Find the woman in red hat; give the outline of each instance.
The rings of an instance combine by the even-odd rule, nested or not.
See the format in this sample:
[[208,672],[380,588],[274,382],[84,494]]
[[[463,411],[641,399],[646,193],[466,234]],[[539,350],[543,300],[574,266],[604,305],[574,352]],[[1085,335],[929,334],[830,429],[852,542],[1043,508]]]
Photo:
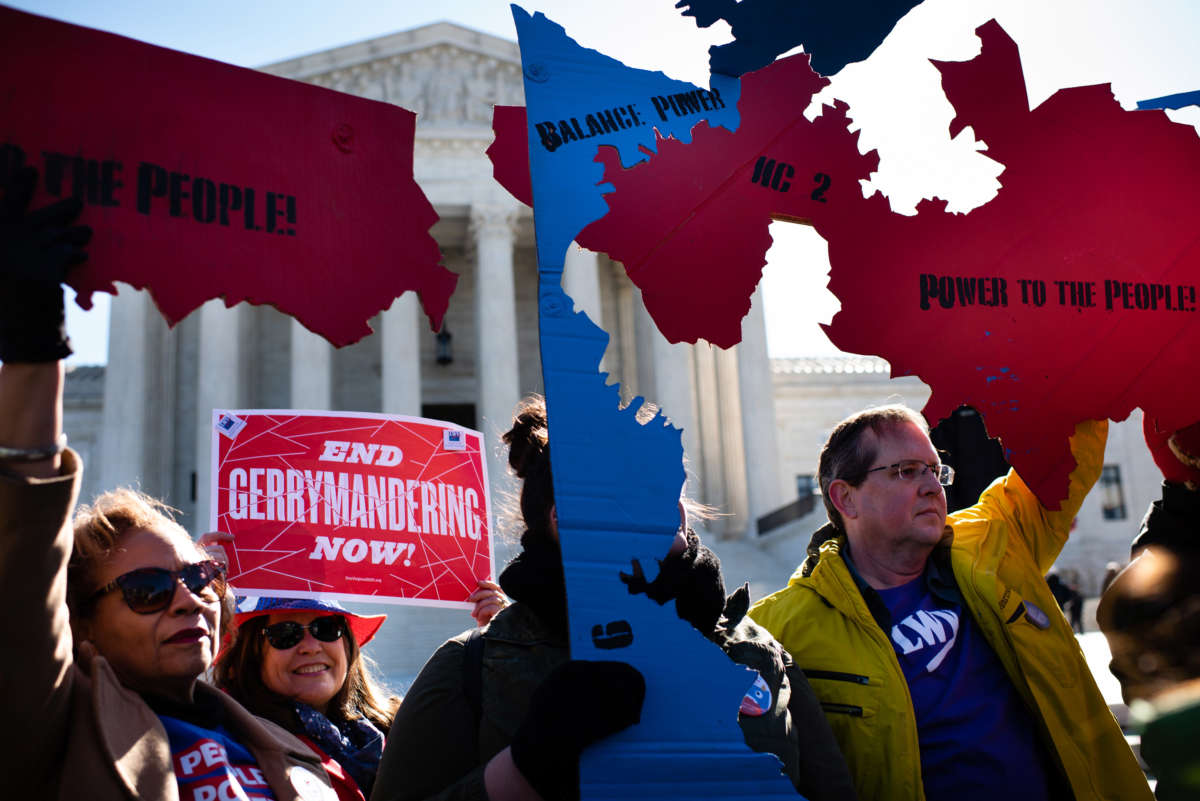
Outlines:
[[371,671],[360,649],[375,636],[386,615],[366,616],[354,614],[334,601],[264,597],[244,599],[236,616],[238,631],[232,644],[218,658],[215,673],[216,684],[249,709],[295,734],[320,756],[341,801],[362,801],[370,795],[385,737],[401,699],[384,690]]
[[[341,801],[363,801],[370,796],[386,736],[401,699],[388,693],[375,677],[361,649],[375,636],[387,615],[356,615],[332,600],[260,597],[242,599],[235,619],[237,630],[234,640],[218,657],[214,675],[217,685],[257,715],[273,721],[301,739],[319,756]],[[469,598],[476,604],[472,614],[482,626],[508,602],[496,584],[481,580],[478,591]],[[229,535],[208,534],[200,541],[221,561],[219,542]]]

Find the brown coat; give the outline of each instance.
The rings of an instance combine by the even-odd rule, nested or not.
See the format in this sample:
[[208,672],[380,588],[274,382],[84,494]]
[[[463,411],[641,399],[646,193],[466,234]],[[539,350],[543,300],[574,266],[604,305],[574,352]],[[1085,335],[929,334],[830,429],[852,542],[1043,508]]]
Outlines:
[[[65,452],[61,476],[49,479],[27,479],[0,471],[0,641],[4,650],[0,669],[0,756],[4,798],[121,800],[136,799],[180,799],[166,733],[157,716],[139,695],[122,686],[104,657],[75,659],[66,603],[66,567],[72,544],[70,519],[78,491],[80,466],[77,454]],[[336,801],[319,759],[302,743],[282,729],[249,713],[235,701],[207,684],[198,683],[196,693],[216,697],[224,708],[228,727],[253,754],[278,801]]]

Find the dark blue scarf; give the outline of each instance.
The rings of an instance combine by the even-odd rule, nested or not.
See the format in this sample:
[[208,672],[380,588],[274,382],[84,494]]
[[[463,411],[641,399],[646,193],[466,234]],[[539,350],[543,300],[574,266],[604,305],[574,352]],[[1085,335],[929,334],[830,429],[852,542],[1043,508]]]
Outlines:
[[295,710],[306,735],[331,757],[336,760],[357,784],[364,796],[369,798],[380,762],[384,744],[384,735],[367,718],[360,718],[337,724],[313,708],[301,702],[295,702]]

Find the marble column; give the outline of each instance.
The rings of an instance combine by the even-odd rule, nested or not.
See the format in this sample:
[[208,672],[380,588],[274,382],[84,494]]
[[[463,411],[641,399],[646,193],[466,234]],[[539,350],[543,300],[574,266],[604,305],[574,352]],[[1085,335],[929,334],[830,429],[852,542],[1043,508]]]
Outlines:
[[702,481],[698,482],[701,470],[701,448],[694,410],[692,357],[690,344],[669,344],[645,309],[639,294],[635,325],[638,339],[637,392],[657,404],[676,427],[683,430],[683,445],[688,464],[688,494],[702,501]]
[[291,319],[290,364],[291,380],[290,405],[292,409],[305,410],[327,410],[331,408],[332,372],[332,346],[323,338],[304,327],[299,321]]
[[504,457],[499,446],[499,436],[509,428],[514,407],[520,397],[514,276],[514,246],[517,211],[513,206],[473,206],[470,217],[470,234],[476,256],[476,287],[477,365],[479,389],[479,428],[484,435],[489,461],[489,474],[494,500],[511,486]]
[[421,416],[421,396],[420,331],[423,318],[416,293],[410,291],[395,300],[390,308],[383,313],[380,333],[382,356],[382,411],[387,414]]
[[781,491],[780,465],[777,443],[772,377],[767,348],[761,287],[753,294],[751,310],[742,322],[742,342],[737,347],[737,363],[740,386],[741,418],[745,455],[749,521],[748,533],[757,534],[757,519],[781,505],[784,496]]
[[171,466],[174,401],[174,337],[146,292],[122,284],[110,307],[108,358],[105,375],[101,433],[97,464],[85,467],[100,474],[99,489],[105,491],[121,486],[134,486],[178,506],[184,499],[172,496]]
[[638,308],[641,298],[636,296],[632,283],[622,274],[616,281],[616,330],[610,333],[617,338],[618,346],[615,352],[619,358],[619,371],[615,377],[621,382],[620,397],[623,404],[628,404],[639,391],[638,366],[640,362],[639,343],[637,332]]
[[[703,482],[694,491],[703,502],[726,514],[728,499],[725,489],[721,431],[720,402],[714,348],[710,343],[700,340],[693,349],[695,372],[694,382],[697,408],[696,422],[699,434],[698,441],[699,452],[692,451],[689,455]],[[725,518],[710,521],[709,529],[725,529]]]
[[641,292],[631,285],[628,288],[633,307],[632,324],[635,357],[632,362],[632,370],[627,371],[633,382],[633,394],[642,396],[647,400],[661,405],[657,396],[655,376],[655,342],[663,337],[642,303]]
[[240,307],[226,308],[222,300],[216,299],[206,302],[199,310],[199,325],[197,359],[196,436],[196,514],[193,527],[200,532],[209,530],[212,460],[213,410],[237,409],[241,406]]
[[603,328],[602,319],[597,254],[572,242],[567,251],[564,264],[563,289],[574,301],[576,310],[585,312],[595,325]]
[[733,348],[726,350],[714,348],[714,356],[718,394],[718,412],[722,465],[726,498],[725,511],[729,513],[726,536],[739,536],[744,534],[754,525],[749,516],[745,447],[741,422],[743,415],[740,393],[737,351]]
[[[583,311],[594,324],[601,328],[605,328],[602,313],[598,254],[572,242],[565,256],[563,282],[563,289],[574,301],[576,311]],[[600,362],[599,372],[608,372],[612,367],[612,361],[607,352]],[[613,339],[610,331],[610,348]]]

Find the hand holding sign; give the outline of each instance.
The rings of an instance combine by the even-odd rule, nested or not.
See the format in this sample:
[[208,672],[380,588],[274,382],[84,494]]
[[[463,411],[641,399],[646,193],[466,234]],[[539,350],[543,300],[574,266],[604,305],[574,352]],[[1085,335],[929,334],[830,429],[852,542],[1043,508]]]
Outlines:
[[211,559],[215,561],[228,571],[230,566],[229,556],[224,543],[229,543],[231,548],[235,538],[229,533],[212,531],[203,534],[197,539],[197,543]]
[[487,625],[494,616],[508,604],[508,600],[498,584],[489,580],[480,580],[477,584],[478,589],[467,597],[467,601],[475,605],[470,614],[480,628]]
[[27,211],[37,184],[38,174],[35,169],[26,167],[12,172],[5,183],[0,208],[0,362],[50,362],[65,358],[72,352],[66,333],[62,283],[70,269],[87,259],[85,248],[91,236],[91,228],[70,225],[79,215],[83,204],[76,198],[68,198],[32,211]]

